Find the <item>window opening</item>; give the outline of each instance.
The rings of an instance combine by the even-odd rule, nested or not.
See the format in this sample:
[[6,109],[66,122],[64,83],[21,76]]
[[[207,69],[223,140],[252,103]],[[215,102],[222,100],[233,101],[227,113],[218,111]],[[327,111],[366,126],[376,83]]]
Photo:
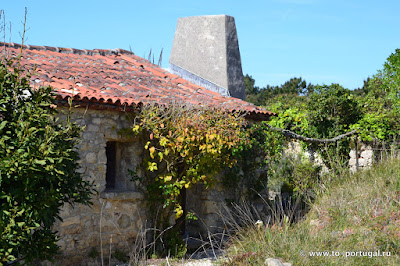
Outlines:
[[110,141],[106,143],[106,155],[107,159],[106,168],[106,189],[115,189],[116,177],[116,159],[117,155],[116,152],[116,148],[117,144],[116,141]]

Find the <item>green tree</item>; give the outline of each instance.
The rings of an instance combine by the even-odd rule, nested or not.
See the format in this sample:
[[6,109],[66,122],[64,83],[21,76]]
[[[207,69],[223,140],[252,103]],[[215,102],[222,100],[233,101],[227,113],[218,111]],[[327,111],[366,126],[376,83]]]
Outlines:
[[309,110],[309,117],[310,125],[315,128],[315,137],[326,138],[330,138],[344,133],[349,130],[349,126],[357,122],[361,115],[361,111],[350,90],[344,88],[338,84],[333,84],[328,86],[324,85],[315,87],[315,92],[310,95],[310,101],[308,101],[307,109]]
[[55,100],[51,87],[31,88],[29,83],[30,73],[26,73],[18,67],[18,62],[7,61],[4,57],[0,67],[0,264],[12,261],[17,264],[23,262],[28,264],[33,263],[39,259],[50,259],[57,252],[56,237],[55,233],[52,229],[53,224],[59,217],[60,208],[66,203],[72,204],[77,203],[90,204],[91,184],[83,180],[81,175],[74,170],[78,168],[78,154],[75,149],[81,128],[70,122],[69,118],[64,122],[57,120],[58,113],[55,107]]
[[254,80],[251,75],[250,77],[247,73],[244,77],[244,82],[246,97],[246,101],[256,104],[258,103],[259,87],[255,86],[255,78]]
[[303,102],[303,96],[310,94],[313,90],[313,85],[309,84],[307,85],[306,81],[301,78],[292,78],[280,86],[272,86],[268,85],[262,88],[255,86],[255,81],[252,77],[247,74],[244,78],[244,81],[246,93],[246,101],[250,102],[256,105],[260,105],[268,107],[275,106],[277,102],[279,103],[290,102],[290,104],[295,103],[297,106],[297,101]]
[[391,141],[399,138],[400,122],[400,102],[399,98],[400,88],[400,49],[396,49],[395,53],[390,55],[384,65],[384,68],[371,78],[365,81],[363,88],[355,93],[357,95],[360,107],[364,110],[364,116],[353,127],[357,129],[362,140],[367,141],[379,140],[380,141]]
[[[350,90],[344,88],[338,84],[334,84],[330,85],[315,86],[314,91],[311,95],[307,105],[309,125],[309,133],[311,137],[322,138],[332,138],[342,134],[348,132],[353,124],[357,123],[362,116],[362,112],[354,96]],[[349,152],[350,152],[349,139],[344,139],[335,144],[328,145],[327,156],[323,156],[328,167],[333,167],[333,164],[340,162],[347,162]],[[320,146],[320,150],[325,148]]]
[[396,49],[396,51],[390,55],[384,65],[383,71],[381,69],[375,77],[382,80],[382,87],[388,94],[390,100],[392,101],[394,110],[399,113],[400,111],[400,49]]
[[301,78],[302,77],[298,78],[294,77],[295,78],[292,78],[281,86],[280,87],[279,91],[280,93],[291,94],[305,94],[307,91],[307,85],[306,81]]

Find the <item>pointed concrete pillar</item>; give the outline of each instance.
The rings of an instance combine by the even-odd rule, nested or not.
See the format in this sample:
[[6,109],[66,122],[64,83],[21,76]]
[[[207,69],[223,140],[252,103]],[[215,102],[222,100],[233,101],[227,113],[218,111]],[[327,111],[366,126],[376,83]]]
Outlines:
[[172,72],[198,85],[217,92],[223,95],[228,95],[245,100],[245,93],[242,68],[236,28],[234,18],[226,15],[213,15],[211,16],[200,16],[179,18],[178,21],[169,62],[171,71]]

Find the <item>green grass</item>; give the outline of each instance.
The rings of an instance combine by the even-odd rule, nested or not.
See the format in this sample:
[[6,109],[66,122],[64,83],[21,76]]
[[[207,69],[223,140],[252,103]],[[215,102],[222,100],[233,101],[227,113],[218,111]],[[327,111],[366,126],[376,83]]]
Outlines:
[[[284,224],[272,226],[252,227],[241,230],[233,240],[227,251],[228,260],[224,264],[233,265],[262,265],[267,258],[276,258],[294,265],[400,265],[400,160],[391,160],[375,166],[368,170],[360,171],[352,175],[346,174],[333,179],[326,187],[325,192],[320,194],[312,206],[310,211],[303,220],[293,225]],[[362,251],[367,252],[390,252],[391,256],[378,257],[371,253],[364,257],[354,253]],[[331,256],[311,256],[309,252],[323,252],[328,251]],[[351,256],[346,257],[346,252],[354,252]],[[331,252],[339,252],[338,256]]]

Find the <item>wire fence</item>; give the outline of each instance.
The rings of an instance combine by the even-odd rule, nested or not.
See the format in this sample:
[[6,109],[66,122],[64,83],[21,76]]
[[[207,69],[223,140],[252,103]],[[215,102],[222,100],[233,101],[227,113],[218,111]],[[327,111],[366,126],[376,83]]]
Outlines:
[[[400,140],[384,141],[378,140],[374,140],[370,142],[363,142],[357,141],[355,147],[352,152],[355,157],[353,161],[355,164],[353,167],[357,170],[362,167],[369,166],[373,164],[373,163],[377,163],[389,159],[396,158],[400,158]],[[350,167],[352,166],[351,164],[352,160],[350,160]]]

